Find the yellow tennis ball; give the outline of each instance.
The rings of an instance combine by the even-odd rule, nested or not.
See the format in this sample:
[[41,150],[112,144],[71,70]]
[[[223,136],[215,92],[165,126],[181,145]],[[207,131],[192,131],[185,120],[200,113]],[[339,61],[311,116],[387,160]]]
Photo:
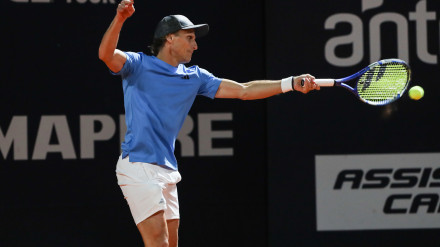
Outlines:
[[414,100],[418,100],[422,98],[424,95],[424,91],[422,87],[418,86],[413,86],[409,91],[409,97]]

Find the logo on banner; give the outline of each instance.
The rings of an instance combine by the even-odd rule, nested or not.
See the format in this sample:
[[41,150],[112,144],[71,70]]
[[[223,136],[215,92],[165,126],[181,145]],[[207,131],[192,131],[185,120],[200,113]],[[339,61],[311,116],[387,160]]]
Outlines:
[[[361,0],[362,17],[351,13],[337,13],[327,18],[324,24],[324,28],[329,31],[338,29],[338,24],[350,25],[352,29],[350,33],[330,38],[325,45],[325,57],[327,62],[335,66],[347,67],[356,65],[362,61],[366,52],[369,52],[370,62],[374,62],[382,58],[382,52],[384,48],[382,47],[383,39],[381,35],[385,30],[384,24],[390,24],[394,26],[386,29],[386,33],[392,32],[396,35],[392,42],[395,42],[397,49],[396,57],[410,62],[410,49],[415,49],[415,53],[418,59],[424,63],[429,64],[438,64],[438,60],[439,50],[438,43],[440,43],[439,37],[432,38],[440,28],[440,23],[437,18],[437,10],[428,9],[428,5],[426,0],[418,1],[412,9],[408,10],[408,13],[399,13],[386,10],[377,9],[384,4],[384,0]],[[348,56],[337,53],[338,47],[349,46],[351,50]],[[373,9],[379,12],[368,19]],[[434,30],[427,27],[437,26]],[[410,44],[409,39],[416,41]],[[415,28],[409,28],[414,25]],[[437,42],[433,42],[436,38]]]
[[[13,116],[9,124],[4,127],[0,126],[0,160],[6,160],[10,156],[14,160],[42,160],[46,159],[49,153],[56,153],[61,155],[62,159],[94,159],[96,155],[95,150],[95,146],[106,141],[110,141],[115,137],[119,137],[119,143],[123,141],[126,130],[125,119],[125,115],[120,115],[117,122],[109,115],[101,114],[103,115],[79,115],[79,129],[78,138],[72,138],[72,133],[71,126],[74,121],[68,121],[67,115],[49,115],[41,117],[37,131],[31,130],[27,124],[35,121],[28,120],[28,116]],[[180,148],[178,150],[181,157],[193,157],[197,156],[210,157],[233,156],[234,151],[232,146],[224,146],[220,147],[215,144],[216,140],[221,139],[233,139],[233,129],[225,129],[219,130],[213,126],[216,122],[231,122],[233,118],[233,113],[198,113],[195,119],[188,114],[179,133],[177,139]],[[31,139],[36,142],[29,143]],[[78,151],[74,148],[79,146]],[[73,142],[79,139],[78,143]],[[96,126],[101,126],[97,130]],[[28,147],[32,148],[30,151]]]
[[367,155],[325,155],[316,157],[317,221],[318,230],[350,230],[395,229],[440,228],[440,153],[428,153],[426,154],[389,154]]

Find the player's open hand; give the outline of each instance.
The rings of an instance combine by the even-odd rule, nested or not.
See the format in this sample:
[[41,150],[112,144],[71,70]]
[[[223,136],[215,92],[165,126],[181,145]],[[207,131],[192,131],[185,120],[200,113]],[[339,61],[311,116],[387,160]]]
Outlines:
[[117,15],[124,19],[124,20],[130,17],[135,11],[134,4],[134,0],[122,0],[119,4],[117,10]]
[[314,81],[315,79],[315,77],[309,74],[305,74],[298,76],[294,77],[294,89],[295,91],[299,91],[305,94],[313,90],[320,90],[320,86]]

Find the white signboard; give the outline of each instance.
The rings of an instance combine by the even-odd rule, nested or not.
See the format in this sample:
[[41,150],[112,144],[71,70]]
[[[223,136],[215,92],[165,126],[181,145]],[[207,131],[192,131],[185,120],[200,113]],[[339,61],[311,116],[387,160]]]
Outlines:
[[316,155],[316,193],[317,215],[317,231],[347,230],[400,229],[440,228],[440,153],[415,153],[413,154],[385,154],[363,155]]

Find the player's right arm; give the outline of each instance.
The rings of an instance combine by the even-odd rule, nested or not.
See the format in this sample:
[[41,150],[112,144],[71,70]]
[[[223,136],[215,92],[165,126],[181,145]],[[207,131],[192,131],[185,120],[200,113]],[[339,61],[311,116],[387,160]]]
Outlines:
[[107,66],[110,70],[116,73],[121,70],[126,61],[126,55],[121,50],[116,49],[118,42],[120,32],[122,28],[123,24],[135,11],[134,6],[134,0],[122,0],[118,6],[116,15],[103,37],[101,43],[99,47],[99,57]]

